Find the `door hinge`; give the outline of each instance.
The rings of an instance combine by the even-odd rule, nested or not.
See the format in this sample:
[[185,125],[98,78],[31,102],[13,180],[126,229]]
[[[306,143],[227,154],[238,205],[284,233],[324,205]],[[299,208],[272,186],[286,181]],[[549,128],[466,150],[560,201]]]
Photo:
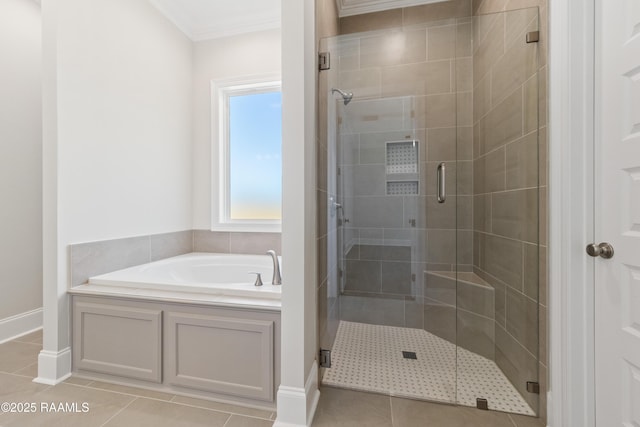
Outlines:
[[531,31],[526,34],[526,43],[535,43],[539,41],[539,31]]
[[477,409],[484,410],[488,410],[488,403],[487,399],[483,398],[477,398],[476,401],[476,405]]
[[330,53],[328,52],[320,52],[318,57],[319,69],[321,71],[330,69]]
[[538,382],[527,381],[526,384],[526,388],[529,393],[538,394],[540,394],[540,387]]
[[321,349],[320,348],[319,357],[319,363],[320,367],[329,368],[331,367],[331,350]]

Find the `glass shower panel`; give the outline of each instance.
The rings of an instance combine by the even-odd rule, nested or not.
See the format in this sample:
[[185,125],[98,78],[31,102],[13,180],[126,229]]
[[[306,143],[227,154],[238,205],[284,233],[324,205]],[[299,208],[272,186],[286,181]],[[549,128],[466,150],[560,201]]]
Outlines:
[[485,399],[489,409],[531,415],[537,414],[539,395],[534,392],[538,380],[539,331],[538,324],[539,225],[538,81],[539,77],[538,46],[534,41],[538,28],[538,8],[530,8],[473,17],[472,28],[473,41],[470,59],[473,65],[466,95],[473,99],[472,109],[458,103],[458,198],[460,207],[457,226],[458,239],[458,268],[456,288],[458,360],[458,404],[476,406],[478,399]]
[[[323,384],[447,403],[456,403],[456,318],[455,275],[457,266],[456,127],[458,94],[456,76],[457,61],[456,36],[466,27],[470,45],[471,18],[462,18],[402,28],[352,34],[321,40],[321,50],[330,54],[331,69],[320,72],[319,88],[320,168],[326,157],[326,191],[319,190],[319,205],[326,204],[326,244],[320,239],[319,250],[327,253],[327,274],[319,291],[321,348],[332,350],[332,367],[323,371]],[[450,282],[430,272],[446,272]]]

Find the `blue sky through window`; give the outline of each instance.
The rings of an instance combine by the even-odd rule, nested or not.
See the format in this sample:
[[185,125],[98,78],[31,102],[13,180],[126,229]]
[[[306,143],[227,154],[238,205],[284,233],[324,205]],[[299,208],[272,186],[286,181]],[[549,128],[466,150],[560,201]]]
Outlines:
[[281,92],[266,92],[229,97],[229,155],[230,219],[237,220],[246,220],[281,219],[282,177],[282,167]]

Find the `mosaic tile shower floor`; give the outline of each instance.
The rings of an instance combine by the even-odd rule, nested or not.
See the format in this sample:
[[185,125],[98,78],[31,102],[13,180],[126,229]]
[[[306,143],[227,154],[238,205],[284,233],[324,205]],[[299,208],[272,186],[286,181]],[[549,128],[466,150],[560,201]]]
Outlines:
[[[395,396],[451,403],[456,402],[456,387],[458,404],[475,407],[477,397],[487,398],[489,409],[534,416],[533,411],[493,361],[459,347],[424,330],[398,327],[383,326],[341,321],[332,351],[332,367],[325,370],[322,382],[327,385],[357,390],[381,393]],[[401,351],[416,352],[417,359],[405,359]],[[456,379],[456,350],[458,363],[458,370]]]

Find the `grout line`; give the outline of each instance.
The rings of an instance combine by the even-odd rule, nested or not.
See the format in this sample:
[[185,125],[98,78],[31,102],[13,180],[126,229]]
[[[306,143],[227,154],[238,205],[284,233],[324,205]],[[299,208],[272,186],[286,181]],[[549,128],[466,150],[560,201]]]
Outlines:
[[394,427],[395,421],[394,423],[393,410],[392,396],[389,396],[390,409],[391,427]]
[[507,414],[507,415],[509,419],[512,423],[514,427],[518,427],[516,423],[511,416],[511,414]]
[[102,427],[106,426],[110,421],[116,417],[126,409],[134,402],[139,398],[134,398],[134,399],[129,402],[129,403],[114,414],[104,422],[101,426]]
[[233,415],[229,414],[229,416],[225,422],[223,426],[224,427],[226,427],[229,422],[231,419]]

